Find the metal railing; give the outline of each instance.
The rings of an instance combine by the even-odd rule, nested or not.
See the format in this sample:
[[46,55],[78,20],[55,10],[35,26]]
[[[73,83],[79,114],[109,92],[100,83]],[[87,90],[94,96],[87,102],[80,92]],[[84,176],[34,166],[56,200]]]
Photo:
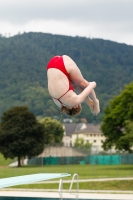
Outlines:
[[[70,187],[68,192],[70,193],[68,194],[75,195],[76,199],[77,200],[79,199],[79,181],[78,174],[74,174],[71,181]],[[59,186],[59,190],[60,200],[63,200],[63,183],[62,179],[60,179]],[[76,192],[72,192],[72,188],[73,184],[75,181],[75,176],[76,178],[77,182],[76,180],[77,185]]]

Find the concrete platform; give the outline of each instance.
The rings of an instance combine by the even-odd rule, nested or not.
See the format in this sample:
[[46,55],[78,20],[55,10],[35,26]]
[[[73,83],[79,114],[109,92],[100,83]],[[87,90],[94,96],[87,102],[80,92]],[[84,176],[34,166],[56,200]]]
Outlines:
[[[0,196],[7,197],[32,197],[44,198],[60,198],[58,191],[56,192],[47,192],[33,191],[35,190],[29,191],[16,191],[12,190],[12,191],[5,190],[0,190]],[[97,193],[82,193],[80,192],[78,197],[79,199],[96,200],[133,200],[133,194],[115,194],[109,193],[107,194],[103,193],[99,193],[95,191]],[[64,192],[66,193],[63,193],[63,198],[67,198],[76,199],[76,196],[74,194],[72,195],[68,193]]]

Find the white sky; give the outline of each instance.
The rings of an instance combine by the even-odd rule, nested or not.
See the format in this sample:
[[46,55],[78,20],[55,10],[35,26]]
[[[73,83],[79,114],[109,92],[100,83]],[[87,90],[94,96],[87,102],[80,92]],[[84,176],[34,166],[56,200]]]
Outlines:
[[105,39],[122,43],[133,45],[133,0],[0,0],[0,34],[7,36],[11,36],[19,33],[28,32],[40,32],[73,36],[83,36],[89,38],[98,38]]

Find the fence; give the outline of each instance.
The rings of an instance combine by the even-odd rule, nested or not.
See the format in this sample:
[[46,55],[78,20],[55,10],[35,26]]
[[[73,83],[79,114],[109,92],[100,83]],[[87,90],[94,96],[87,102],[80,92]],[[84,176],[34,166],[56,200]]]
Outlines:
[[128,164],[133,164],[133,154],[128,154],[124,155],[98,155],[80,156],[75,156],[57,157],[51,157],[53,156],[45,157],[39,157],[33,158],[28,160],[28,165],[57,165],[74,164],[84,164],[107,165],[111,165]]

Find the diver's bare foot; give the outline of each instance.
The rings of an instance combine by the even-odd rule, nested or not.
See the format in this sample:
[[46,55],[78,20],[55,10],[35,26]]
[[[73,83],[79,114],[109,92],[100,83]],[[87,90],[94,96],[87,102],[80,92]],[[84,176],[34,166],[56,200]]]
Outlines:
[[97,98],[95,102],[93,102],[90,98],[88,102],[88,103],[90,110],[93,115],[97,115],[100,111],[99,105],[99,101]]
[[100,111],[99,100],[97,99],[94,103],[94,107],[93,111],[94,115],[97,115]]

